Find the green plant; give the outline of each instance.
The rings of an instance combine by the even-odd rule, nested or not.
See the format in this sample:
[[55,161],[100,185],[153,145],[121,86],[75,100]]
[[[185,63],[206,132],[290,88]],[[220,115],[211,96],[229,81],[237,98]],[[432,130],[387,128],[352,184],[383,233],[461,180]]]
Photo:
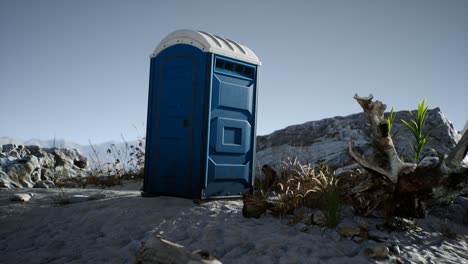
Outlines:
[[399,130],[392,135],[391,136],[391,132],[394,121],[396,115],[394,111],[394,107],[392,106],[391,110],[387,119],[387,121],[388,135],[389,135],[393,138],[398,134]]
[[408,121],[401,119],[401,121],[412,133],[415,139],[415,144],[409,143],[414,151],[414,162],[419,164],[420,160],[420,155],[424,146],[427,142],[427,137],[432,130],[429,130],[424,133],[424,129],[425,123],[427,119],[427,113],[429,106],[425,104],[425,99],[423,99],[421,103],[418,104],[417,113],[416,115],[408,109],[408,111],[411,117],[411,121]]
[[333,176],[326,177],[323,173],[320,178],[321,182],[314,191],[318,193],[319,204],[319,208],[322,212],[324,216],[324,223],[326,227],[333,228],[339,224],[343,217],[341,210],[343,207],[343,203],[339,192],[338,183],[338,179]]

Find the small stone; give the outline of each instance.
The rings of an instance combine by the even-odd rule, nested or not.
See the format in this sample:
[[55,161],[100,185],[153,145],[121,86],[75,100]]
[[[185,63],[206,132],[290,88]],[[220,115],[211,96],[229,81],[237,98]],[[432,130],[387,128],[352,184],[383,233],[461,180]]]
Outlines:
[[359,236],[354,236],[352,240],[357,243],[359,244],[365,241],[366,239]]
[[390,246],[390,250],[394,253],[398,255],[402,252],[401,251],[400,248],[398,244],[394,244]]
[[325,217],[322,211],[319,210],[312,213],[311,218],[312,223],[314,224],[323,226],[325,223]]
[[157,263],[180,263],[203,264],[221,264],[221,262],[212,256],[209,252],[198,250],[190,252],[189,250],[181,245],[165,240],[155,236],[152,236],[142,244],[136,253],[134,263],[146,264]]
[[265,202],[256,198],[252,196],[247,196],[243,198],[243,202],[242,215],[247,218],[258,218],[266,212],[267,208],[267,206]]
[[385,232],[377,230],[370,230],[368,233],[369,238],[370,238],[377,241],[387,241],[389,237],[389,235]]
[[356,216],[352,218],[354,222],[358,224],[361,229],[367,230],[369,229],[369,225],[368,221],[364,218],[362,217]]
[[387,258],[389,255],[389,249],[387,246],[379,245],[370,245],[364,249],[364,253],[367,257],[374,258]]
[[27,202],[32,198],[31,195],[23,193],[19,193],[21,194],[13,194],[10,198],[11,201],[23,202]]
[[91,198],[89,196],[83,195],[73,195],[68,199],[69,203],[78,203],[87,201]]
[[337,227],[336,230],[340,236],[345,237],[351,237],[360,235],[361,230],[358,224],[354,222],[347,219],[346,219],[340,223]]

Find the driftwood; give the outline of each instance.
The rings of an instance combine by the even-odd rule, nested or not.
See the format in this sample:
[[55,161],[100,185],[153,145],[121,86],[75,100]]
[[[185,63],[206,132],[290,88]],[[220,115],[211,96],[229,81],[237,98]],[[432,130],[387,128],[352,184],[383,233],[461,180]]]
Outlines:
[[363,97],[355,95],[354,99],[360,104],[366,116],[371,130],[373,153],[372,157],[365,157],[354,148],[353,142],[349,142],[349,153],[356,162],[366,169],[367,173],[359,175],[340,175],[340,179],[344,180],[344,187],[348,200],[352,201],[358,211],[366,215],[378,210],[387,215],[393,215],[411,217],[423,217],[429,208],[448,202],[456,196],[468,192],[468,168],[463,166],[462,161],[468,152],[468,133],[465,133],[454,149],[445,155],[439,153],[439,159],[437,164],[419,166],[413,163],[408,163],[401,161],[388,132],[387,121],[384,117],[386,105],[379,101],[372,101],[373,96]]

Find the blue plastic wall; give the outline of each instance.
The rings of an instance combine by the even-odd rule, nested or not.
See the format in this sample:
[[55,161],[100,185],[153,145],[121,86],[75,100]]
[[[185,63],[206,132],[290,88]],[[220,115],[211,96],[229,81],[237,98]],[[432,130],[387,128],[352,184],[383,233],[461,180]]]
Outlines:
[[146,142],[144,193],[192,198],[196,199],[237,196],[252,191],[253,179],[253,155],[255,151],[255,131],[257,66],[228,58],[204,52],[190,45],[179,44],[166,49],[151,59]]

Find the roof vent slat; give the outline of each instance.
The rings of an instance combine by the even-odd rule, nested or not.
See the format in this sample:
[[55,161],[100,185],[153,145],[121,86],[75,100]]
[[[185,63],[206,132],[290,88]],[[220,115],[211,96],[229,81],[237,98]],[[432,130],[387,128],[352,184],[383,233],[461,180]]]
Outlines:
[[218,47],[223,48],[223,45],[221,43],[216,37],[209,33],[202,31],[197,31],[200,33],[205,35],[214,41],[217,46],[218,44]]
[[243,54],[247,55],[247,52],[236,42],[229,39],[225,39],[237,47]]

